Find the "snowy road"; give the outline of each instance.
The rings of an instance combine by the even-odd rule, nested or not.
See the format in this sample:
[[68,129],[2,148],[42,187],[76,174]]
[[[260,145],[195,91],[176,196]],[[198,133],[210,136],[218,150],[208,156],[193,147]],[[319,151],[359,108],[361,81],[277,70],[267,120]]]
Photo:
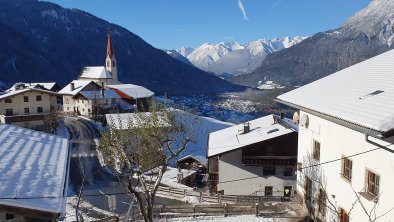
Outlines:
[[109,211],[108,202],[108,198],[103,194],[111,194],[118,193],[115,195],[116,207],[114,211],[117,213],[123,213],[127,211],[128,207],[129,197],[123,193],[125,192],[117,181],[117,178],[107,171],[105,170],[100,170],[101,166],[97,156],[97,146],[95,142],[100,137],[99,133],[91,122],[79,118],[65,117],[64,124],[70,132],[70,141],[72,148],[72,157],[70,165],[70,181],[69,185],[72,192],[69,196],[78,194],[82,181],[82,174],[85,178],[85,188],[83,191],[83,199],[90,204],[104,210]]

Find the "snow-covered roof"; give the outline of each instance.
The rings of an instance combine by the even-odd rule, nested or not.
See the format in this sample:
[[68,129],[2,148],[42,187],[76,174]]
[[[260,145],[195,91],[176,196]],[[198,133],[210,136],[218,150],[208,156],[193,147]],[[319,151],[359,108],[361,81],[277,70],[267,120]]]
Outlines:
[[8,91],[3,94],[0,95],[0,100],[6,98],[17,95],[23,93],[30,92],[28,91],[33,91],[37,92],[50,94],[54,95],[58,94],[57,93],[47,90],[45,90],[37,88],[27,88],[19,90]]
[[[271,114],[267,116],[256,119],[248,122],[250,125],[250,130],[247,134],[243,132],[244,128],[244,123],[230,127],[209,134],[208,149],[208,157],[214,156],[223,153],[235,150],[243,147],[249,145],[264,141],[287,134],[294,132],[298,130],[297,126],[293,125],[291,120],[284,119],[283,124],[279,123],[274,123],[274,116],[280,119],[280,117]],[[278,121],[281,122],[282,120]]]
[[154,94],[153,92],[146,88],[141,86],[130,84],[120,84],[116,85],[107,85],[108,88],[111,88],[117,90],[118,93],[120,91],[122,98],[125,96],[133,98],[133,99],[146,98],[153,96]]
[[110,89],[106,89],[108,90],[104,90],[104,96],[101,95],[101,90],[89,91],[80,91],[79,93],[83,96],[89,100],[100,99],[119,99],[120,97],[116,92]]
[[302,109],[309,109],[325,115],[361,126],[365,128],[375,130],[379,132],[385,132],[394,129],[394,49],[387,52],[337,72],[333,74],[284,94],[278,96],[278,101]]
[[64,210],[66,202],[69,155],[69,142],[65,138],[7,124],[0,124],[0,204],[11,206],[55,213],[60,213],[60,216],[64,216]]
[[16,83],[9,89],[6,91],[15,91],[20,90],[24,88],[37,88],[38,86],[39,85],[47,90],[51,90],[53,87],[57,85],[56,82],[37,83],[32,83],[18,82],[20,83]]
[[186,159],[191,158],[199,162],[205,166],[207,166],[207,158],[204,156],[192,154],[190,154],[186,156],[177,160],[177,162],[180,162]]
[[99,79],[112,79],[112,76],[108,70],[103,66],[89,66],[83,68],[79,77],[80,78]]
[[[121,129],[123,130],[133,128],[139,128],[145,126],[149,126],[150,124],[146,122],[148,121],[152,121],[152,117],[149,117],[153,114],[149,112],[142,112],[138,113],[130,113],[110,114],[106,114],[106,120],[109,126],[116,129]],[[169,121],[160,113],[157,113],[157,117],[159,122],[158,124],[162,127],[169,127],[170,125]]]
[[[88,85],[92,82],[94,83],[93,81],[89,80],[73,80],[72,82],[67,85],[61,90],[57,93],[61,94],[74,95],[75,95],[81,91]],[[74,83],[74,90],[71,90],[71,84]]]

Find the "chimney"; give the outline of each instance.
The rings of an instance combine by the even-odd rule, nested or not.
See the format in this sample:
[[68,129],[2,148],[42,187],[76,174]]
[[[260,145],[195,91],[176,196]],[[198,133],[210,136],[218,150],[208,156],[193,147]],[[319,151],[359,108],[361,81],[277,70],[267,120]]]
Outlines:
[[75,84],[73,82],[70,84],[71,90],[72,91],[76,90],[75,89]]
[[101,88],[101,97],[104,97],[104,88]]
[[284,113],[280,113],[280,118],[283,119],[284,119]]
[[250,132],[250,123],[248,122],[246,123],[244,123],[244,132],[243,133],[245,134]]

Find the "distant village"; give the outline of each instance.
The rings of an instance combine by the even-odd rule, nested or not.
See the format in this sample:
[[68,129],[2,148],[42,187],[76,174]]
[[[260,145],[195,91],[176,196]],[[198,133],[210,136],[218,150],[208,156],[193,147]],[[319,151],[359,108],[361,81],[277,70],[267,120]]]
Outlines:
[[[205,197],[217,204],[223,204],[224,217],[230,215],[228,205],[244,204],[252,209],[252,215],[259,217],[271,217],[296,218],[300,221],[375,221],[378,217],[383,221],[393,221],[394,215],[393,193],[394,181],[394,144],[394,94],[392,73],[394,69],[394,49],[277,97],[276,101],[297,110],[290,119],[281,113],[275,113],[237,125],[232,125],[208,132],[204,146],[199,147],[206,155],[191,152],[178,157],[170,170],[175,176],[161,187],[161,195],[170,195],[172,190],[183,198],[189,194],[203,202]],[[30,83],[16,83],[9,89],[0,92],[0,221],[56,221],[65,220],[67,193],[70,171],[70,160],[73,154],[70,141],[57,133],[61,116],[78,117],[119,129],[134,127],[129,125],[113,125],[113,119],[126,120],[138,112],[149,112],[149,103],[156,98],[154,92],[142,86],[121,83],[118,79],[117,64],[110,34],[108,34],[105,66],[84,66],[77,78],[62,88],[56,82]],[[207,215],[206,211],[198,213],[194,211],[185,215],[193,218]],[[262,89],[280,86],[269,81],[261,85]],[[182,212],[161,213],[159,217],[181,215]]]

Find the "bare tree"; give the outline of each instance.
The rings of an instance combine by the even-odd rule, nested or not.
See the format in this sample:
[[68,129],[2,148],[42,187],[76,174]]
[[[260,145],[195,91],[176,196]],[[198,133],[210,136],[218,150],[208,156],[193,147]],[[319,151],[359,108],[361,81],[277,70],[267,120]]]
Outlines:
[[44,117],[44,124],[46,129],[45,130],[50,133],[56,134],[57,129],[58,125],[59,116],[59,112],[56,107],[52,106],[50,106],[50,113]]
[[168,108],[165,104],[160,107],[153,101],[149,105],[150,112],[144,112],[136,113],[128,119],[126,123],[119,119],[115,119],[108,123],[110,131],[103,133],[99,149],[101,150],[105,162],[118,176],[129,192],[135,196],[139,209],[144,221],[153,221],[153,206],[155,201],[157,189],[170,161],[179,155],[186,147],[190,140],[186,132],[186,124],[180,117],[183,113]]

